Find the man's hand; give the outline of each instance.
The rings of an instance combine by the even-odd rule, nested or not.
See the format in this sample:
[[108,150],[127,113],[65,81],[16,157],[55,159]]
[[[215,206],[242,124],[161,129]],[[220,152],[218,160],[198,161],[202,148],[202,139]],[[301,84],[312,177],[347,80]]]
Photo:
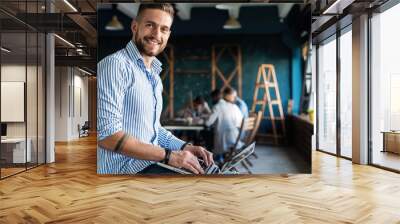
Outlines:
[[196,174],[204,174],[204,171],[200,165],[197,158],[192,152],[188,151],[184,150],[186,151],[175,151],[171,152],[170,160],[169,160],[168,164],[175,167],[188,169],[189,170]]
[[198,157],[201,157],[205,162],[207,166],[209,166],[213,163],[214,163],[213,159],[213,155],[212,153],[208,151],[204,148],[200,146],[186,145],[183,151],[188,151],[192,153],[194,155]]

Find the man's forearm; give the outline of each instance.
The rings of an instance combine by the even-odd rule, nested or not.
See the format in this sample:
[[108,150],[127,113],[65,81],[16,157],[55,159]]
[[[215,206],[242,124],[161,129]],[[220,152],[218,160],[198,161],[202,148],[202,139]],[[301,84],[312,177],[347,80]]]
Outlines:
[[[164,159],[165,155],[165,151],[161,147],[150,144],[146,144],[131,136],[128,137],[121,146],[121,150],[119,152],[124,155],[132,157],[143,160],[160,161]],[[124,132],[120,131],[98,142],[99,146],[107,150],[115,151],[119,140],[124,136]]]
[[181,140],[172,134],[172,133],[161,126],[159,127],[158,138],[158,144],[162,147],[167,148],[171,150],[179,150],[185,142]]

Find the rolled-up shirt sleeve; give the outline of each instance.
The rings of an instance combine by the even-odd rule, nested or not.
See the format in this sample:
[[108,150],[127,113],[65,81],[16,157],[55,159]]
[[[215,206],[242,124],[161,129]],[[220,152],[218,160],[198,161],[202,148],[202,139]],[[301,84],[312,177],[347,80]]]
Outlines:
[[123,63],[115,58],[107,57],[99,62],[97,66],[98,73],[97,78],[98,93],[97,100],[98,105],[97,110],[98,140],[101,140],[122,130],[122,122],[123,114],[122,114],[125,91],[129,82],[128,82]]
[[158,137],[158,142],[161,147],[166,148],[172,150],[178,150],[182,147],[185,142],[174,136],[172,133],[161,126],[159,126]]

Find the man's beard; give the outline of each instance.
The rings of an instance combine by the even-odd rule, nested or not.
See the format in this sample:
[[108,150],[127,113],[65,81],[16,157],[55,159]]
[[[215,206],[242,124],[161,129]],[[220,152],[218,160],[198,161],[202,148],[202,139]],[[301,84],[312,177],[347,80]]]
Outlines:
[[151,39],[151,37],[144,37],[141,39],[138,38],[138,35],[135,35],[135,43],[140,53],[144,54],[144,55],[152,57],[152,56],[156,56],[162,52],[164,50],[165,46],[163,48],[163,43],[161,42],[159,46],[159,50],[158,51],[154,53],[151,51],[147,51],[145,48],[145,42],[144,44],[145,39]]

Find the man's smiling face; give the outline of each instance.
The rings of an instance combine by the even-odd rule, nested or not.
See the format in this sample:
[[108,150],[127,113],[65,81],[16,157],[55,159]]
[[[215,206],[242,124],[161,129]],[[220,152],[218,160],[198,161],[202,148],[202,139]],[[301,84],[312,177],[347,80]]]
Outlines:
[[162,52],[165,48],[170,34],[170,28],[172,24],[173,19],[168,13],[158,9],[145,9],[141,14],[140,18],[132,22],[131,28],[134,35],[134,40],[139,52],[145,56],[155,56]]

